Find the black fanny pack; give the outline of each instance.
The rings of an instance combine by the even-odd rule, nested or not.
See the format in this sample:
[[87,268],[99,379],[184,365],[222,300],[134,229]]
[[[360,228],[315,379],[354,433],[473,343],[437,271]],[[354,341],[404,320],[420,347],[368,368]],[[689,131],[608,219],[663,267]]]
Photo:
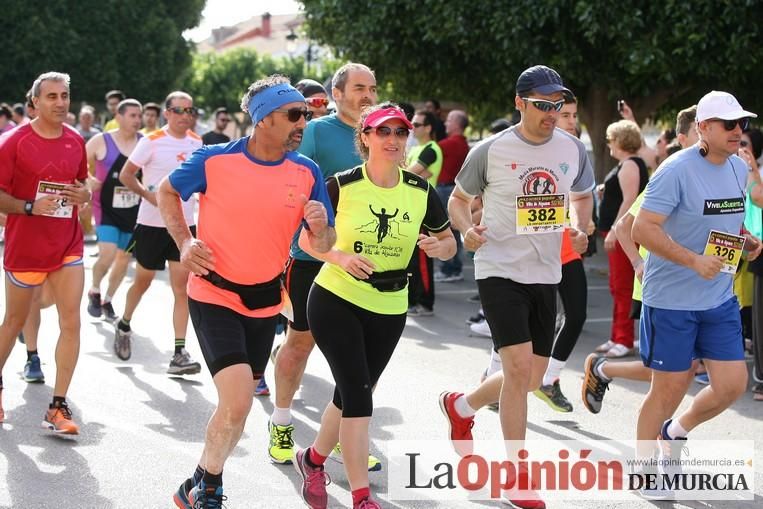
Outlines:
[[391,270],[393,271],[375,272],[370,275],[368,279],[357,279],[369,284],[381,292],[393,292],[402,290],[407,286],[409,274],[408,274],[407,270]]
[[215,272],[210,271],[207,275],[201,277],[219,288],[238,294],[245,306],[250,310],[254,310],[274,306],[281,303],[281,276],[280,274],[272,280],[267,282],[250,285],[239,284],[226,279]]

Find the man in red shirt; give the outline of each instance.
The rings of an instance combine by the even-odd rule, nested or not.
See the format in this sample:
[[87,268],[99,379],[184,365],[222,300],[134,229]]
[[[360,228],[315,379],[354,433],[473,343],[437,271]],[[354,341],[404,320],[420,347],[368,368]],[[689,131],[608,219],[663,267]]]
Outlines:
[[[0,137],[0,212],[8,214],[5,238],[4,268],[6,273],[6,308],[4,320],[0,328],[0,371],[4,365],[29,313],[35,289],[47,281],[59,314],[60,334],[56,351],[57,374],[52,401],[43,421],[43,427],[59,434],[77,434],[78,430],[65,399],[78,358],[80,338],[80,304],[84,289],[83,250],[83,233],[78,220],[78,209],[92,198],[84,183],[88,174],[84,141],[77,131],[64,123],[70,106],[69,75],[49,71],[39,76],[32,85],[31,96],[38,115],[34,120]],[[0,423],[5,418],[0,403]]]
[[[455,177],[459,172],[469,150],[467,141],[463,133],[469,122],[467,114],[461,110],[452,110],[446,118],[445,125],[446,132],[448,136],[444,139],[438,142],[442,152],[443,158],[442,169],[437,181],[436,189],[445,207],[447,207],[448,200],[454,188]],[[435,282],[453,282],[463,280],[461,254],[463,249],[460,234],[454,230],[454,235],[456,239],[457,251],[453,258],[441,263],[440,271],[435,274]]]

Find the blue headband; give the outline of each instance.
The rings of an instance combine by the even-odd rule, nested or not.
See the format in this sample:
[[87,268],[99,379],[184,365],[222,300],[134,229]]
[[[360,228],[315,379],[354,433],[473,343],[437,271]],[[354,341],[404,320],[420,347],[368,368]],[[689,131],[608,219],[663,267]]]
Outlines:
[[290,84],[284,83],[266,89],[253,96],[248,105],[248,112],[252,119],[253,124],[255,125],[274,110],[285,104],[295,102],[304,102],[306,98]]

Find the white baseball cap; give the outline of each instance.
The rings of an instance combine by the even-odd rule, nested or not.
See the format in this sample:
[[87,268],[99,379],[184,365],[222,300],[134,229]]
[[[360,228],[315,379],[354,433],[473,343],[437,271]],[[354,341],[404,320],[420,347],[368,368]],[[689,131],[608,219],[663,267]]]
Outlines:
[[735,120],[742,118],[757,118],[756,114],[743,109],[735,97],[727,92],[719,91],[712,91],[700,99],[697,106],[696,121],[698,122],[710,119]]

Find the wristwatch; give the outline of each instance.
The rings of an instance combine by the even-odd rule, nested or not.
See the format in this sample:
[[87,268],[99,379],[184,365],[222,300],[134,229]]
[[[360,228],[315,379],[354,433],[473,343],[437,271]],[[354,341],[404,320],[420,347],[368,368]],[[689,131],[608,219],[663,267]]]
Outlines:
[[32,201],[26,201],[24,205],[24,211],[27,216],[32,216],[33,214],[33,210],[34,202]]

